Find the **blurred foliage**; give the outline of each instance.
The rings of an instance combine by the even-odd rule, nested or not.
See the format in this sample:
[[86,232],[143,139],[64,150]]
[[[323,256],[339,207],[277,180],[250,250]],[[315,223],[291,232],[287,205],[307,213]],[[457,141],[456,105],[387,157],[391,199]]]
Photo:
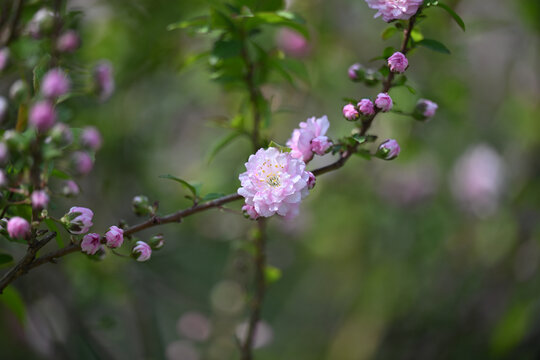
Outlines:
[[[540,261],[540,135],[538,117],[540,110],[538,1],[489,1],[448,1],[468,25],[465,34],[441,9],[429,9],[428,17],[420,26],[421,33],[442,41],[452,52],[451,56],[419,49],[411,54],[407,78],[418,94],[413,95],[403,86],[390,92],[400,110],[413,107],[419,97],[429,98],[439,104],[438,114],[428,123],[412,122],[398,114],[386,114],[374,124],[377,135],[399,139],[403,152],[398,159],[389,163],[355,157],[341,171],[319,177],[317,186],[302,206],[302,215],[291,224],[274,218],[270,230],[268,277],[274,280],[268,290],[262,319],[272,328],[272,342],[256,351],[256,359],[535,359],[540,353],[540,275],[537,268]],[[245,294],[251,283],[248,237],[250,224],[233,211],[216,210],[162,228],[166,244],[148,263],[138,264],[113,256],[100,262],[88,261],[84,255],[73,255],[30,273],[14,284],[27,307],[23,322],[9,310],[19,306],[15,289],[1,304],[0,343],[2,358],[17,359],[189,359],[186,351],[196,350],[200,359],[236,359],[235,327],[246,319]],[[96,229],[103,230],[121,218],[135,223],[130,207],[132,196],[142,194],[159,201],[161,214],[192,205],[178,183],[157,178],[164,173],[203,182],[202,194],[214,192],[232,193],[238,186],[237,177],[252,149],[248,140],[242,137],[222,149],[208,164],[213,145],[229,133],[222,120],[233,123],[244,98],[239,92],[221,88],[208,77],[208,63],[202,59],[186,66],[186,60],[211,47],[206,37],[167,30],[167,25],[206,15],[206,1],[110,0],[106,1],[71,1],[69,6],[85,11],[79,25],[83,35],[82,57],[89,61],[110,57],[116,69],[117,91],[111,101],[99,107],[78,103],[74,124],[95,124],[106,138],[93,174],[81,184],[84,194],[78,205],[94,208]],[[366,63],[389,46],[400,46],[397,37],[380,40],[387,26],[361,0],[311,1],[296,0],[287,9],[305,18],[311,50],[301,61],[310,80],[287,84],[282,80],[265,82],[262,91],[275,115],[267,137],[284,144],[292,128],[309,116],[329,114],[333,139],[351,130],[351,124],[340,119],[344,96],[373,97],[378,90],[348,81],[346,68],[354,62]],[[504,162],[503,181],[494,208],[476,213],[454,196],[456,164],[465,152],[479,144],[487,144]],[[193,310],[206,315],[213,327],[210,338],[197,342],[178,329],[179,318]],[[258,41],[270,47],[277,32],[268,26]],[[314,161],[313,167],[331,162],[332,154]],[[12,80],[2,78],[0,88],[4,96]],[[5,248],[17,258],[22,255],[8,244]],[[60,216],[65,206],[50,210]],[[140,236],[150,238],[154,233],[150,231]]]

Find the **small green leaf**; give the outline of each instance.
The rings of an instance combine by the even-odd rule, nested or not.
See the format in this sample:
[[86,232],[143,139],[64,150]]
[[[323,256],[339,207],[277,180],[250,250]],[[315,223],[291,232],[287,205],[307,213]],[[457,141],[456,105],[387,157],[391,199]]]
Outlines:
[[381,36],[383,40],[387,40],[397,33],[398,31],[397,27],[391,26],[387,28],[382,32]]
[[423,40],[417,43],[417,44],[425,47],[431,50],[445,54],[451,54],[450,50],[443,44],[440,42],[436,40],[432,39],[423,39]]
[[190,20],[173,23],[167,26],[167,30],[170,31],[178,29],[189,29],[195,32],[200,33],[206,33],[210,31],[209,16],[202,16]]
[[192,193],[194,199],[198,198],[199,191],[200,187],[200,184],[192,184],[184,180],[169,174],[165,174],[167,175],[160,175],[159,178],[169,179],[177,182],[187,189]]
[[71,176],[65,172],[62,171],[57,169],[53,169],[50,174],[50,176],[58,178],[63,180],[67,180],[71,179]]
[[452,9],[447,5],[443,3],[439,2],[438,1],[435,5],[445,10],[451,15],[454,20],[463,31],[467,30],[466,29],[465,24],[461,17]]
[[409,85],[405,85],[405,86],[410,93],[414,95],[416,94],[416,90],[412,87]]
[[48,229],[56,233],[56,241],[58,245],[60,248],[64,247],[64,242],[60,234],[60,232],[58,228],[56,223],[51,219],[45,219],[44,221]]
[[424,38],[424,37],[420,30],[416,28],[414,28],[411,32],[411,37],[413,41],[418,42],[422,41]]
[[383,51],[383,57],[386,59],[393,55],[396,51],[395,48],[390,46],[391,47],[386,47]]
[[8,309],[10,309],[20,322],[23,324],[25,319],[26,315],[25,305],[18,291],[12,286],[7,286],[4,290],[0,297],[0,301],[4,303]]
[[281,145],[271,140],[268,147],[272,147],[276,148],[281,152],[290,152],[291,150],[291,148]]
[[377,137],[378,136],[372,135],[367,135],[353,134],[352,137],[354,140],[360,144],[362,144],[366,142],[372,142],[376,141]]
[[269,284],[274,283],[280,279],[282,275],[282,271],[280,269],[270,265],[267,265],[265,269],[265,275],[266,283]]
[[3,266],[8,264],[12,262],[13,261],[13,257],[9,254],[5,253],[0,253],[0,266]]

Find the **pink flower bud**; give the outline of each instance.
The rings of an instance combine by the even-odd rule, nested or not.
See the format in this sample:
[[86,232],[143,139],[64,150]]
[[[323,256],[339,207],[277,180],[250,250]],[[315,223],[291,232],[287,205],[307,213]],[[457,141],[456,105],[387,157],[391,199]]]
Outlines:
[[324,155],[328,149],[329,149],[332,144],[332,142],[325,136],[318,136],[311,141],[311,150],[315,153],[319,155]]
[[276,41],[279,48],[283,50],[287,55],[294,57],[303,57],[309,54],[309,45],[306,39],[302,35],[295,31],[287,28],[283,28],[278,32]]
[[124,240],[123,235],[124,231],[116,226],[111,226],[109,231],[105,234],[106,242],[107,246],[111,248],[117,248],[121,246]]
[[4,47],[0,49],[0,71],[3,71],[7,66],[9,62],[10,53],[9,48],[5,47]]
[[362,80],[363,76],[363,68],[361,64],[357,63],[355,63],[348,68],[348,77],[353,81],[358,81]]
[[256,220],[259,216],[259,215],[255,209],[255,207],[251,205],[245,204],[242,208],[242,210],[245,216],[253,220]]
[[100,133],[95,127],[91,126],[84,128],[81,135],[81,144],[84,146],[96,151],[101,147],[102,143],[102,138]]
[[347,120],[352,121],[358,119],[359,115],[359,114],[355,107],[351,104],[348,104],[343,107],[343,115]]
[[164,245],[164,238],[162,234],[158,234],[154,236],[149,240],[149,243],[152,249],[155,250],[161,249]]
[[115,86],[114,79],[112,74],[113,70],[111,63],[103,59],[94,69],[94,76],[95,84],[100,100],[105,101],[111,96],[114,91]]
[[52,127],[56,120],[56,112],[52,104],[47,101],[41,101],[33,105],[30,111],[29,117],[29,121],[31,125],[35,127],[39,132],[44,132]]
[[11,238],[20,239],[27,238],[30,234],[30,225],[26,219],[19,217],[13,217],[8,221],[7,228],[8,233]]
[[63,52],[71,53],[78,49],[80,45],[80,39],[76,31],[73,30],[69,30],[64,33],[58,38],[56,47],[58,51]]
[[67,146],[73,142],[73,134],[71,130],[68,126],[63,123],[58,123],[54,125],[49,134],[50,140],[61,146]]
[[94,255],[101,248],[100,235],[95,233],[90,233],[86,235],[85,235],[82,240],[81,245],[82,252],[84,252],[90,255]]
[[375,105],[379,108],[384,112],[387,112],[391,110],[393,106],[393,103],[391,97],[387,94],[389,93],[379,93],[376,100],[375,101]]
[[152,250],[150,246],[146,243],[142,241],[137,241],[135,247],[133,248],[132,253],[136,259],[137,261],[142,262],[149,260],[151,256],[152,252]]
[[65,94],[70,90],[70,81],[66,73],[62,69],[56,68],[48,71],[43,78],[41,86],[41,91],[44,96],[50,98],[56,98]]
[[357,105],[357,106],[361,114],[362,113],[364,115],[373,115],[375,111],[374,110],[374,106],[373,102],[369,99],[366,98],[359,101]]
[[37,190],[32,192],[31,197],[32,207],[35,209],[43,209],[47,207],[49,201],[49,197],[45,191],[43,190]]
[[73,159],[76,170],[80,175],[87,175],[92,170],[93,166],[93,161],[89,154],[85,152],[79,151],[74,153],[73,154]]
[[69,180],[64,183],[64,185],[62,189],[62,194],[69,197],[73,196],[77,196],[80,192],[80,190],[78,186],[74,181],[70,180]]
[[400,52],[395,52],[393,55],[388,58],[388,65],[391,71],[393,72],[402,73],[407,69],[408,65],[408,60],[404,54]]
[[72,207],[67,214],[65,214],[61,221],[65,226],[70,233],[75,234],[82,234],[87,233],[93,224],[92,219],[94,214],[90,209],[82,207]]
[[385,160],[391,160],[395,158],[399,155],[400,151],[400,147],[397,141],[393,139],[389,139],[380,144],[376,154],[379,158],[381,158]]
[[313,173],[308,171],[309,178],[307,183],[308,185],[308,190],[309,190],[313,189],[316,183],[316,179]]
[[430,118],[434,116],[438,107],[436,103],[426,99],[420,99],[417,104],[416,107],[415,112],[417,112],[419,116],[424,118],[421,120],[424,120]]

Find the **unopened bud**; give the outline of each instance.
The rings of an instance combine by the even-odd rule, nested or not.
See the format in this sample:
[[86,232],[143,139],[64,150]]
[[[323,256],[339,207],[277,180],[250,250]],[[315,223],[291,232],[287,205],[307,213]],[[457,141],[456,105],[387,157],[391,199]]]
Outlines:
[[158,234],[154,236],[149,240],[149,245],[150,245],[152,249],[157,250],[163,247],[164,245],[164,239],[163,234]]
[[389,139],[380,144],[380,145],[375,155],[380,158],[386,160],[390,160],[394,159],[399,155],[400,151],[400,147],[397,141],[393,139]]
[[150,214],[153,212],[153,208],[150,204],[148,197],[147,197],[143,195],[138,195],[140,196],[135,196],[132,201],[132,208],[134,213],[138,216],[145,216]]

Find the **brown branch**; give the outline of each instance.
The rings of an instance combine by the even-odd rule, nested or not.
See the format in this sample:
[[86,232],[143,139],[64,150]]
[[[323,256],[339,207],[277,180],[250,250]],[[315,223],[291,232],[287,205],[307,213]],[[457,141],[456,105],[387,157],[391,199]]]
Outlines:
[[245,335],[244,342],[241,346],[241,360],[252,360],[253,358],[252,349],[256,334],[257,326],[261,317],[261,312],[265,294],[266,286],[265,276],[266,262],[265,246],[266,240],[266,233],[265,231],[266,219],[261,217],[257,222],[258,232],[254,239],[255,245],[255,293],[251,305],[251,311],[248,326]]
[[30,266],[35,258],[36,253],[53,238],[56,236],[56,233],[52,232],[40,240],[32,242],[28,247],[26,253],[23,258],[0,279],[0,295],[6,287],[13,281],[17,278],[24,274],[31,268]]

